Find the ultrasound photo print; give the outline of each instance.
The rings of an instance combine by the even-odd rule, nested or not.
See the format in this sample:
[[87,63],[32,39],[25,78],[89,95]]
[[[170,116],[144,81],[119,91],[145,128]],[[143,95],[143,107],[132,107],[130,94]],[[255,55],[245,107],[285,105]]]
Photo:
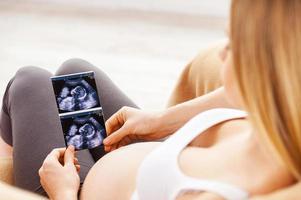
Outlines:
[[106,133],[102,110],[101,108],[96,108],[98,109],[93,109],[89,111],[85,111],[75,112],[72,114],[64,114],[60,116],[60,118],[63,130],[66,146],[73,145],[76,150],[88,149],[92,149],[99,146],[103,144],[103,141],[106,136]]
[[86,73],[81,73],[68,75],[64,75],[51,78],[54,90],[56,100],[59,112],[59,113],[63,113],[89,109],[97,107],[100,107],[100,102],[98,96],[94,75],[94,72],[84,72]]

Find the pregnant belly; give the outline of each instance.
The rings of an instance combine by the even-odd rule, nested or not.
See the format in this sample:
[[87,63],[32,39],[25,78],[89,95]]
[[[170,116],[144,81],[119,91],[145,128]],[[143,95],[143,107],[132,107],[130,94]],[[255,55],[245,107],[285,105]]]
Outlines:
[[[130,200],[133,193],[136,187],[136,175],[139,167],[145,157],[149,153],[161,143],[158,142],[146,142],[142,143],[139,143],[126,146],[116,150],[108,154],[101,159],[92,167],[85,180],[81,193],[81,199],[86,200]],[[186,159],[190,159],[190,154],[198,148],[198,156],[203,157],[208,160],[209,154],[211,154],[207,149],[192,147],[188,147],[183,151],[179,157],[179,164],[184,166],[183,171],[188,171],[192,172],[195,171],[191,169],[185,164],[181,164],[182,162],[187,163],[185,162],[191,163],[192,162]],[[199,194],[190,194],[182,196],[177,200],[182,200],[191,199],[191,196],[195,197],[195,195],[199,196]],[[202,195],[211,195],[209,199],[221,199],[217,196],[212,194],[207,194],[203,193]],[[198,171],[206,171],[206,167],[203,169],[198,168]]]
[[[139,167],[145,157],[149,153],[161,143],[159,142],[146,142],[142,143],[139,143],[126,146],[116,150],[108,154],[101,159],[92,167],[85,180],[81,193],[81,199],[86,200],[130,200],[133,193],[136,187],[136,175]],[[188,156],[198,148],[198,156],[208,159],[208,154],[212,154],[206,149],[193,147],[188,147],[179,155],[180,166],[183,160],[185,162],[192,156]],[[188,196],[185,195],[177,199],[182,200],[191,199],[189,193]],[[194,172],[185,164],[183,164],[183,171],[189,171]],[[203,170],[198,167],[198,171],[202,171],[206,170],[206,166]],[[192,194],[194,197],[199,194]],[[211,195],[213,194],[201,194],[204,195]],[[217,195],[213,195],[218,199]],[[214,197],[209,199],[215,199]]]
[[139,143],[126,146],[109,153],[97,162],[92,168],[88,174],[85,180],[81,193],[81,199],[98,200],[123,200],[130,199],[133,192],[134,192],[136,185],[135,186],[136,174],[138,169],[145,156],[161,143],[159,142],[146,142],[142,143]]

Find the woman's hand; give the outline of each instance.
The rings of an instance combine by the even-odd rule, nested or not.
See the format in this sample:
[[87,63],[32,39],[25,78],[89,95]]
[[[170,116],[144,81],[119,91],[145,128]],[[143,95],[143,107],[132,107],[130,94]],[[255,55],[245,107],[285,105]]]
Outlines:
[[162,112],[154,113],[149,113],[136,109],[128,107],[124,107],[111,117],[106,123],[108,137],[104,140],[105,150],[110,151],[138,140],[144,140],[149,141],[163,138],[173,133],[186,123],[186,122],[199,113],[213,108],[224,107],[231,107],[227,100],[225,93],[224,88],[220,88],[207,94],[169,108]]
[[106,125],[107,133],[108,137],[104,140],[105,150],[110,151],[114,150],[122,146],[132,143],[136,141],[147,141],[156,140],[167,136],[169,131],[165,130],[161,125],[162,123],[160,120],[160,113],[150,113],[137,109],[129,107],[124,107],[117,112],[107,120]]
[[41,184],[47,193],[50,199],[55,200],[60,199],[71,200],[76,200],[78,191],[80,184],[80,179],[78,174],[80,167],[78,161],[75,157],[75,151],[73,146],[69,146],[67,149],[63,148],[55,149],[48,155],[44,161],[42,166],[39,171],[40,180]]

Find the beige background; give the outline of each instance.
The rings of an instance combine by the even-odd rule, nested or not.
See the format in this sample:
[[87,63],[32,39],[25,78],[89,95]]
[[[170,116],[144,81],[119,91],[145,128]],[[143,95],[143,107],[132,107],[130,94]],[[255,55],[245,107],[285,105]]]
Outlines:
[[100,67],[140,106],[147,109],[159,109],[164,107],[177,78],[183,67],[203,48],[225,37],[224,31],[229,7],[229,0],[213,0],[209,1],[201,0],[168,0],[164,1],[142,0],[32,0],[0,0],[0,7],[0,95],[3,94],[6,84],[19,67],[31,65],[39,66],[54,72],[59,65],[65,60],[73,57],[77,57],[85,59]]

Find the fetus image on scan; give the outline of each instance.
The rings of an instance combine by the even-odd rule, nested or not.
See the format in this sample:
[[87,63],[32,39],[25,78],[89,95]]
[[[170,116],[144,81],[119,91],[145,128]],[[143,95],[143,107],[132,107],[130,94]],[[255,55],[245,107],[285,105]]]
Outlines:
[[100,103],[98,95],[94,76],[94,72],[85,72],[87,73],[82,73],[52,77],[52,82],[56,101],[59,112],[60,113],[72,112],[81,110],[85,110],[93,108],[100,107]]
[[89,149],[91,149],[101,145],[106,135],[105,131],[104,124],[102,117],[97,114],[89,114],[85,116],[74,116],[62,119],[61,120],[65,137],[66,144],[68,145],[72,145],[74,146],[76,150]]
[[103,110],[100,103],[95,80],[95,75],[93,71],[85,72],[69,74],[51,77],[52,84],[53,86],[55,99],[59,113],[59,116],[66,145],[73,145],[76,150],[91,149],[98,147],[103,150],[103,140],[106,136],[105,124],[103,114]]
[[83,110],[95,107],[100,104],[99,103],[99,102],[96,90],[86,81],[83,79],[79,78],[79,79],[72,80],[68,80],[66,81],[64,86],[61,90],[58,97],[57,96],[57,100],[59,107],[59,109],[63,111],[72,111]]

